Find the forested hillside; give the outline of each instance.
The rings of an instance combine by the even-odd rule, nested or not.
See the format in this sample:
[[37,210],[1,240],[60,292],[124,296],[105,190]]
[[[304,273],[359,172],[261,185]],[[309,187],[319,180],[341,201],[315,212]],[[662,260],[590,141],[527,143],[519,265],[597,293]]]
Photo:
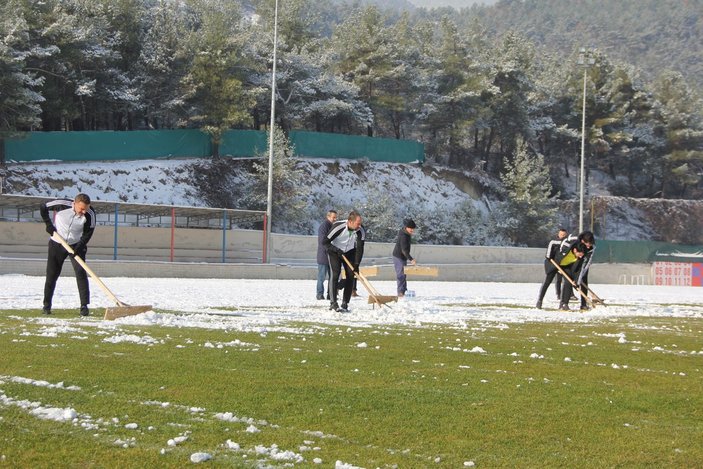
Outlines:
[[605,52],[613,59],[631,64],[642,71],[649,82],[656,79],[664,69],[680,72],[699,93],[703,88],[703,0],[592,0],[588,1],[570,0],[502,0],[494,5],[464,9],[459,15],[466,26],[476,19],[492,36],[499,37],[508,31],[518,31],[541,48],[542,53],[555,53],[567,59],[578,47],[595,47]]
[[[537,165],[531,173],[548,176],[533,179],[549,199],[563,197],[564,182],[575,179],[581,153],[584,83],[586,100],[585,164],[587,178],[594,169],[610,175],[609,192],[621,196],[699,199],[703,193],[703,107],[699,93],[701,1],[509,1],[457,11],[450,9],[405,9],[403,1],[378,6],[327,0],[280,0],[277,51],[276,125],[285,132],[296,129],[412,139],[424,142],[429,163],[480,172],[514,186],[505,188],[509,197],[526,165]],[[40,2],[5,0],[0,6],[0,138],[15,138],[28,130],[112,130],[197,127],[210,134],[216,150],[223,131],[230,128],[266,129],[270,122],[274,0],[119,0],[47,0]],[[588,51],[593,66],[584,68],[575,61],[581,45],[596,46]]]

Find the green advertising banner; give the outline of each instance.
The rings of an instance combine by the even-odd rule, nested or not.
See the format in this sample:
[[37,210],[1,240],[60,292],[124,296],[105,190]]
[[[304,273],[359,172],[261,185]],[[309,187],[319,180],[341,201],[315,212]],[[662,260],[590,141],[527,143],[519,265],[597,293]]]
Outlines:
[[[180,157],[208,157],[212,155],[211,137],[197,129],[180,129],[176,130],[39,132],[28,132],[21,138],[4,140],[6,162],[135,160],[144,159]],[[415,141],[389,139],[350,135],[297,131],[292,131],[289,138],[297,156],[307,158],[323,158],[368,159],[372,161],[405,163],[424,162],[424,145]],[[268,153],[267,131],[247,130],[229,130],[224,133],[219,150],[221,156],[238,157],[251,157]]]
[[642,263],[665,262],[703,262],[703,246],[680,245],[662,242],[646,241],[628,241],[596,240],[596,249],[594,255],[594,262],[613,263]]
[[198,130],[184,129],[180,130],[110,131],[54,132],[28,132],[25,139],[13,139],[5,141],[6,161],[26,162],[47,160],[74,161],[129,160],[171,157],[207,156],[210,151],[209,137]]
[[416,141],[369,137],[363,136],[322,133],[302,131],[291,131],[290,140],[295,148],[296,156],[308,157],[362,159],[366,158],[372,161],[395,162],[401,163],[424,162],[424,145]]
[[220,155],[232,157],[251,157],[262,154],[266,154],[268,149],[268,133],[264,131],[248,130],[229,130],[224,133],[220,148]]

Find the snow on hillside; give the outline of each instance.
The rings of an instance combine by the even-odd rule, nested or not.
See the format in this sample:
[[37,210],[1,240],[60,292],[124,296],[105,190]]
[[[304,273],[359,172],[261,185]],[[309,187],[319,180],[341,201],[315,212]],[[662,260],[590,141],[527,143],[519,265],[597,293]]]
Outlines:
[[[305,174],[309,220],[301,224],[310,232],[293,231],[299,234],[312,234],[328,208],[343,210],[365,207],[369,197],[386,197],[400,208],[425,213],[445,214],[448,221],[459,207],[468,203],[485,216],[496,204],[499,183],[480,173],[469,173],[431,165],[387,163],[349,160],[317,159],[300,159],[295,166]],[[131,161],[66,163],[50,161],[7,164],[2,192],[9,194],[71,198],[79,192],[85,192],[95,200],[134,203],[205,207],[215,206],[198,181],[193,167],[204,164],[209,160],[197,159],[160,159]],[[586,226],[591,225],[590,196],[607,196],[596,201],[594,221],[597,236],[613,240],[655,240],[700,245],[703,204],[699,201],[686,201],[608,197],[608,176],[592,170],[587,187]],[[253,177],[251,173],[251,159],[232,160],[236,168],[225,176],[215,171],[208,182],[210,191],[221,193],[246,187]],[[572,177],[564,180],[562,195],[572,200],[560,202],[561,224],[573,230],[578,226],[578,179],[572,171]],[[239,197],[231,197],[228,208],[251,209],[255,207],[243,206]]]
[[54,197],[71,197],[80,192],[86,193],[94,200],[185,206],[205,206],[190,184],[190,175],[185,167],[187,160],[141,160],[137,161],[65,163],[43,162],[28,164],[10,164],[7,168],[7,178],[4,192],[9,194]]
[[[8,165],[5,193],[37,196],[60,197],[72,197],[79,192],[86,192],[93,200],[206,207],[206,203],[193,182],[190,167],[197,160],[187,159],[168,160],[142,160],[136,161],[61,163],[46,162]],[[417,165],[315,159],[311,160],[300,160],[297,167],[305,172],[309,181],[308,203],[323,210],[334,207],[352,207],[365,201],[369,186],[390,195],[397,200],[404,200],[415,206],[421,205],[430,208],[441,206],[453,207],[470,200],[481,211],[487,210],[484,201],[474,199],[451,182],[446,181]],[[243,184],[248,175],[242,172],[237,176],[240,180],[228,181],[229,184]],[[236,207],[244,210],[249,207]]]

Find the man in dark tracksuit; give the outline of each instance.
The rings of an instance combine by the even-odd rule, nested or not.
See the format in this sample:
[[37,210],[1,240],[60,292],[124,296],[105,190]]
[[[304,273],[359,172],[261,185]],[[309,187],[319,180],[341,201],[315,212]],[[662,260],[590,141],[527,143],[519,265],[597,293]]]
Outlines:
[[[45,224],[47,233],[52,235],[56,232],[71,246],[77,255],[84,259],[87,252],[87,245],[93,234],[95,227],[95,213],[90,206],[90,198],[85,194],[78,194],[73,201],[62,199],[43,203],[40,207],[40,213]],[[57,281],[61,273],[64,261],[69,255],[68,251],[57,241],[49,239],[43,306],[43,314],[51,314],[52,301]],[[81,316],[87,316],[89,312],[90,295],[87,274],[77,261],[71,255],[71,262],[75,272],[81,304],[80,312]],[[50,216],[49,210],[56,210],[53,222]]]
[[[336,281],[340,276],[343,267],[345,274],[343,297],[341,307],[337,301],[337,288],[329,288],[331,304],[330,309],[340,312],[348,312],[348,304],[350,300],[354,283],[354,272],[358,272],[359,265],[363,257],[363,251],[365,239],[365,233],[362,227],[362,218],[358,212],[351,211],[347,220],[336,221],[333,225],[324,241],[324,245],[327,250],[330,268],[330,276],[329,285],[334,286]],[[351,268],[342,260],[343,255],[352,264]]]
[[[329,210],[324,221],[321,224],[318,229],[318,244],[317,257],[318,271],[316,291],[316,297],[318,301],[324,299],[324,281],[329,278],[329,261],[327,252],[324,246],[324,241],[337,217],[337,212],[334,210]],[[331,284],[328,281],[328,288],[327,299],[330,300],[330,284],[334,288],[335,284]]]
[[560,300],[561,295],[562,277],[558,272],[551,260],[559,261],[566,253],[570,244],[578,238],[573,235],[569,235],[565,228],[560,228],[555,238],[551,240],[546,249],[544,266],[546,277],[540,289],[538,300],[536,304],[536,308],[542,308],[542,302],[548,288],[552,281],[556,277],[556,292],[557,300]]
[[[558,263],[565,272],[576,284],[584,295],[588,295],[588,271],[590,267],[595,249],[595,242],[593,233],[589,231],[585,231],[579,235],[577,239],[572,243],[563,258]],[[567,281],[563,286],[560,304],[559,308],[563,310],[569,310],[568,303],[573,291],[571,283]],[[581,297],[580,308],[582,311],[588,309],[588,304],[584,296],[578,295]]]
[[405,273],[405,266],[409,263],[414,266],[416,262],[410,254],[411,242],[411,237],[416,227],[415,222],[411,219],[404,220],[403,228],[399,231],[394,249],[392,253],[397,282],[397,293],[398,297],[403,297],[407,289],[407,277]]

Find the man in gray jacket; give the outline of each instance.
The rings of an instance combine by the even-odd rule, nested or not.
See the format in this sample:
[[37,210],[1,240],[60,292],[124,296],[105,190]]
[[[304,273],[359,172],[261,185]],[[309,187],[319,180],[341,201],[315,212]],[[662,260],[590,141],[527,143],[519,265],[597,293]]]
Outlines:
[[[95,227],[95,213],[90,206],[91,201],[88,195],[80,193],[76,196],[73,201],[65,199],[53,200],[40,205],[40,214],[45,223],[47,233],[52,235],[56,232],[72,247],[76,255],[84,259],[87,252],[87,245],[93,234]],[[43,304],[43,314],[51,314],[52,301],[57,281],[61,273],[64,261],[69,255],[68,251],[57,241],[50,239],[49,241]],[[87,316],[89,312],[90,294],[87,273],[71,255],[71,261],[75,273],[80,299],[80,316]],[[52,221],[49,210],[57,211]]]

